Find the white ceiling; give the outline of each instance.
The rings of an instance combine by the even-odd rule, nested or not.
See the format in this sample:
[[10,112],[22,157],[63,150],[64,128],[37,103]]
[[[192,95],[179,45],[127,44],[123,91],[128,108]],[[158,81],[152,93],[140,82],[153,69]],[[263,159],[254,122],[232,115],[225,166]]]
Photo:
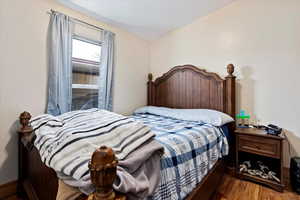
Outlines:
[[67,6],[85,13],[94,17],[106,23],[119,27],[136,34],[145,39],[151,40],[156,39],[168,32],[182,26],[190,23],[197,18],[208,15],[208,14],[229,4],[235,0],[57,0]]

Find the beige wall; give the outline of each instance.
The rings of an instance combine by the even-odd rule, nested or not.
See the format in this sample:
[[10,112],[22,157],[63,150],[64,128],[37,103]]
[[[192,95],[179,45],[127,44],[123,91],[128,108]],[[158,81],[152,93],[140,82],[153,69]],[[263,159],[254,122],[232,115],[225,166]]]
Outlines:
[[300,127],[298,118],[300,111],[298,104],[300,100],[300,82],[298,78],[300,71],[300,2],[296,0],[241,0],[206,17],[197,20],[193,23],[168,34],[164,37],[150,44],[150,50],[147,42],[119,29],[102,24],[79,13],[63,7],[51,0],[0,0],[0,9],[0,114],[0,184],[17,178],[17,139],[15,131],[17,115],[24,110],[29,110],[34,116],[44,111],[46,99],[46,82],[47,78],[46,57],[46,36],[49,17],[45,12],[51,8],[103,27],[116,33],[116,75],[114,108],[116,112],[127,114],[137,107],[146,104],[146,75],[149,70],[156,76],[160,75],[173,66],[188,63],[203,67],[208,70],[225,75],[226,71],[225,64],[232,63],[237,66],[238,86],[238,109],[243,108],[250,112],[254,118],[259,119],[263,122],[271,122],[279,125],[289,130],[287,134],[292,146],[292,154],[300,155]]
[[[242,108],[249,112],[253,118],[261,120],[263,122],[277,124],[285,128],[289,131],[287,134],[292,146],[292,150],[297,151],[297,155],[300,155],[300,126],[299,122],[300,110],[299,104],[300,98],[300,0],[239,0],[225,8],[219,10],[206,17],[197,20],[190,24],[175,31],[171,32],[164,37],[152,43],[150,49],[150,70],[156,76],[160,75],[168,70],[172,66],[191,63],[197,66],[201,66],[210,71],[217,72],[223,75],[226,74],[226,64],[233,63],[236,67],[236,74],[238,78],[238,109]],[[288,165],[287,158],[285,164]]]
[[54,9],[96,25],[103,27],[116,33],[116,58],[114,111],[126,114],[131,112],[137,107],[144,105],[146,102],[146,79],[148,71],[148,64],[149,46],[147,42],[131,34],[116,28],[108,26],[74,11],[62,7],[53,0],[0,0],[0,96],[0,184],[17,178],[17,136],[15,132],[15,128],[16,120],[20,112],[26,110],[35,115],[43,112],[45,108],[47,71],[46,62],[46,39],[49,16],[46,11],[50,9]]

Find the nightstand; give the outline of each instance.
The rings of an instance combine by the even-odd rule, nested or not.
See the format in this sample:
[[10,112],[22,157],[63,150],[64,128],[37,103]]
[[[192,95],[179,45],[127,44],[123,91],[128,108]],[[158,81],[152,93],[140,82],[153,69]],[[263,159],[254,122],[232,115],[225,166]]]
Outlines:
[[[268,186],[278,191],[282,192],[284,188],[283,167],[283,142],[285,138],[283,134],[276,136],[266,134],[266,132],[262,130],[254,128],[238,128],[235,130],[236,142],[236,174],[239,178],[248,180]],[[258,162],[256,161],[261,161],[268,166],[268,168],[276,173],[278,178],[279,178],[280,182],[274,180],[266,179],[256,175],[252,175],[246,172],[240,172],[239,167],[240,164],[249,160],[254,164]]]

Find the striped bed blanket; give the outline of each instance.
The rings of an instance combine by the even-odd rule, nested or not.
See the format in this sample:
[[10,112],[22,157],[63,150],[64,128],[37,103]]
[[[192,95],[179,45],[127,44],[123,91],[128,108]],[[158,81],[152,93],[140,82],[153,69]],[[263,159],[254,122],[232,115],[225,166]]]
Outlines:
[[[69,185],[77,187],[83,192],[87,194],[92,192],[88,163],[91,158],[92,153],[101,146],[105,145],[113,148],[117,157],[121,163],[129,155],[137,149],[142,147],[146,143],[150,143],[155,135],[151,132],[149,127],[142,123],[137,121],[132,118],[127,117],[103,110],[95,109],[69,112],[56,117],[47,114],[36,117],[31,120],[31,125],[35,131],[36,137],[34,144],[39,151],[42,161],[57,172],[58,177],[65,181]],[[161,144],[152,151],[162,150]]]
[[149,126],[156,135],[155,139],[164,147],[164,154],[160,160],[161,170],[160,172],[161,178],[160,182],[154,193],[149,199],[158,200],[184,199],[196,186],[206,176],[208,172],[220,158],[228,154],[228,143],[222,129],[208,124],[202,124],[197,122],[180,120],[173,118],[149,114],[136,114],[131,117],[139,121],[142,121],[145,125]]

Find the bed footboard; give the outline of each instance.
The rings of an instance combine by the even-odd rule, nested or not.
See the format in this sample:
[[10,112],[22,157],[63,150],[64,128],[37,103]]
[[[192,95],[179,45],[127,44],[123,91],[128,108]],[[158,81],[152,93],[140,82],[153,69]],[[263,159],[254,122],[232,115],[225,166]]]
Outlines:
[[[56,198],[58,187],[58,179],[54,170],[48,167],[42,162],[38,151],[33,145],[35,138],[34,131],[30,125],[31,116],[29,112],[22,112],[19,118],[21,126],[18,132],[19,134],[19,166],[18,189],[18,194],[21,195],[25,193],[30,200],[55,200]],[[89,200],[124,200],[126,199],[125,195],[115,193],[113,189],[113,183],[116,178],[116,173],[118,161],[112,149],[104,146],[102,146],[94,152],[89,163],[89,167],[91,176],[91,180],[95,187],[95,192],[86,198]]]
[[35,137],[33,130],[29,123],[31,116],[29,112],[22,112],[19,118],[21,126],[17,133],[19,134],[18,149],[19,153],[18,158],[19,162],[18,167],[18,196],[26,196],[30,200],[55,200],[57,192],[58,186],[58,180],[55,171],[47,167],[41,160],[38,150],[33,145]]

